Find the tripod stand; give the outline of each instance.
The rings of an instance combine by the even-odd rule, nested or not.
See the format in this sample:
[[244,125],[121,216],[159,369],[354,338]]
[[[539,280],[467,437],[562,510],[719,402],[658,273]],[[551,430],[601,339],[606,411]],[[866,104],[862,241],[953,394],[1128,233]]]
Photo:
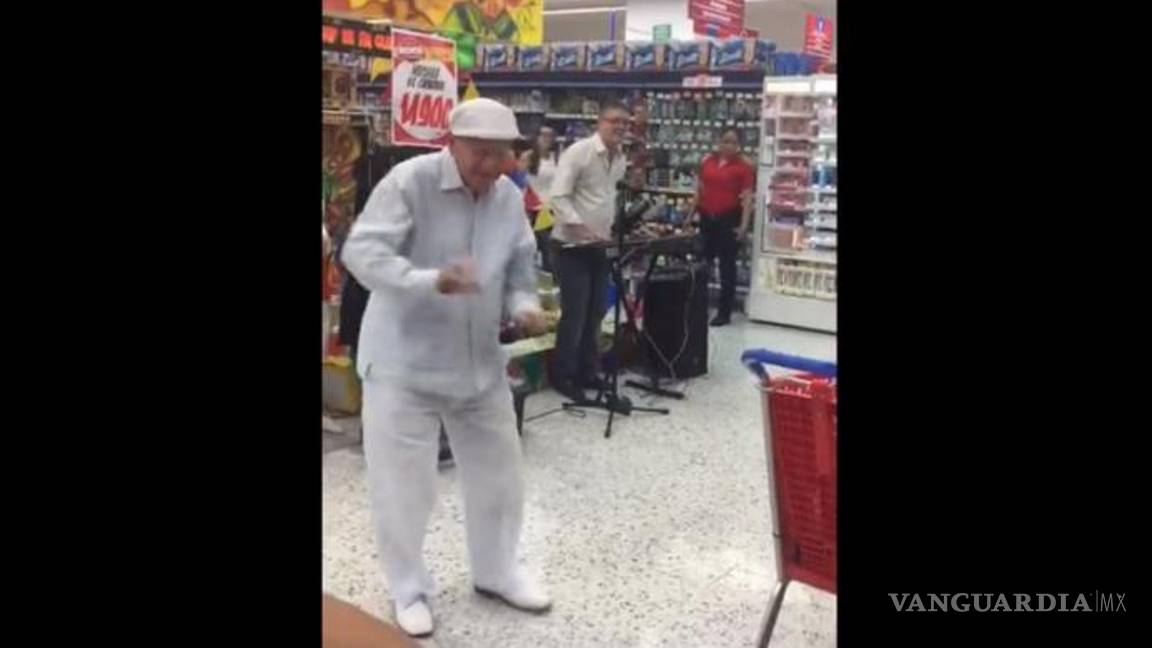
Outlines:
[[611,361],[607,374],[607,389],[600,388],[594,400],[580,403],[566,402],[561,405],[565,410],[574,409],[603,409],[609,412],[604,437],[610,438],[615,413],[628,416],[633,412],[647,412],[667,415],[671,411],[665,408],[654,408],[633,406],[630,399],[619,394],[620,345],[621,333],[620,315],[622,301],[624,297],[623,268],[632,255],[625,252],[625,233],[629,226],[630,219],[625,215],[624,204],[624,191],[617,191],[617,205],[614,229],[615,238],[614,245],[608,250],[616,250],[616,257],[610,260],[610,272],[613,282],[616,287],[613,309],[613,337],[610,353]]

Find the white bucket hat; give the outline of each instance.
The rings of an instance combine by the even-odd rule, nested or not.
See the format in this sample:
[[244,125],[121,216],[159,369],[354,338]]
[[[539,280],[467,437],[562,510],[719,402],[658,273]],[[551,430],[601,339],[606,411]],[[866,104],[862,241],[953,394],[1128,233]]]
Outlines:
[[452,136],[494,140],[504,140],[509,141],[521,138],[514,112],[506,106],[492,99],[480,97],[459,103],[449,114],[449,128]]

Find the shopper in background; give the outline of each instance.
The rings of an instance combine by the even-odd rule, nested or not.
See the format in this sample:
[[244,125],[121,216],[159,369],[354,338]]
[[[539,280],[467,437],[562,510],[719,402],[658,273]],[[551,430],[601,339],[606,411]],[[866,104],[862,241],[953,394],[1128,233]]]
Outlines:
[[604,249],[578,245],[609,240],[616,209],[616,186],[625,174],[625,161],[621,145],[629,123],[629,112],[622,104],[606,102],[600,110],[596,133],[573,144],[560,156],[551,189],[551,200],[555,225],[552,235],[552,263],[559,280],[561,311],[555,351],[555,387],[558,392],[576,402],[584,402],[584,388],[602,389],[604,385],[598,374],[598,342],[601,325],[606,309],[609,263]]
[[736,256],[749,228],[753,204],[755,169],[740,155],[741,139],[737,130],[727,130],[722,134],[717,151],[702,159],[696,197],[697,217],[704,241],[706,261],[710,269],[714,259],[719,259],[720,295],[716,317],[711,322],[712,327],[729,324],[734,302],[736,278]]
[[521,154],[527,152],[531,146],[526,140],[517,140],[512,146],[509,152],[508,159],[505,164],[504,174],[509,177],[518,188],[523,192],[529,185],[529,180],[526,163],[521,158]]
[[556,137],[554,130],[546,126],[540,128],[533,146],[521,156],[528,175],[528,182],[540,203],[539,209],[534,213],[530,212],[529,216],[533,224],[537,241],[537,247],[541,254],[543,262],[543,269],[548,272],[552,271],[548,244],[553,226],[552,221],[550,199],[552,186],[556,170],[557,156],[554,150]]
[[435,587],[421,553],[436,490],[437,435],[443,421],[459,466],[466,513],[467,538],[475,589],[525,612],[544,612],[552,606],[548,594],[516,561],[523,506],[520,446],[503,353],[498,340],[503,312],[508,314],[525,335],[542,335],[547,325],[536,293],[535,242],[523,210],[522,195],[510,180],[501,177],[513,140],[519,137],[514,112],[491,99],[480,98],[461,103],[449,114],[450,143],[446,149],[400,163],[377,185],[342,250],[346,267],[371,293],[362,326],[358,367],[364,386],[364,447],[378,544],[400,627],[413,636],[427,636],[434,629],[429,603]]

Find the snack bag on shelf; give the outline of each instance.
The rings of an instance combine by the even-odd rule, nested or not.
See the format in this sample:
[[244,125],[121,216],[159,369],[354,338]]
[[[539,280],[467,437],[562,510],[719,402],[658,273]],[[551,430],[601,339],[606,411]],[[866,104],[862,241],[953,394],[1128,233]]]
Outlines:
[[730,70],[747,69],[752,66],[755,56],[755,39],[738,37],[722,39],[716,42],[712,50],[711,68],[715,70]]
[[624,69],[625,58],[624,53],[624,43],[617,41],[607,41],[605,42],[592,42],[587,44],[587,69],[591,71],[618,71]]
[[549,57],[548,55],[549,51],[548,45],[531,46],[523,45],[518,48],[517,69],[524,71],[538,71],[548,69]]
[[585,69],[587,49],[584,43],[555,43],[551,45],[550,56],[550,70],[581,70]]
[[625,43],[625,65],[628,70],[659,70],[664,69],[666,52],[664,44],[648,43],[634,43]]
[[481,66],[484,71],[505,71],[515,69],[516,55],[516,45],[500,43],[501,44],[489,44],[481,45]]
[[671,70],[700,70],[707,69],[710,63],[711,45],[710,41],[679,41],[667,44],[667,67]]

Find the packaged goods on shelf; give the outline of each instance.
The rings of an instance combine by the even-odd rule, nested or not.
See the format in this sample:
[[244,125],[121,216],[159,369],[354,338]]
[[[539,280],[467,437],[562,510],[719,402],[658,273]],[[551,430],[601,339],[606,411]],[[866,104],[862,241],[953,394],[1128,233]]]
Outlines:
[[521,45],[518,49],[516,69],[523,71],[539,71],[548,69],[549,59],[549,45],[530,46],[526,45]]
[[804,231],[803,227],[779,222],[773,222],[768,227],[768,245],[774,249],[790,251],[802,248]]
[[711,45],[710,41],[678,41],[667,44],[666,67],[670,70],[706,70],[710,63]]
[[587,49],[586,43],[553,43],[550,49],[550,69],[554,71],[573,70],[585,70]]
[[479,46],[480,52],[480,64],[482,69],[486,71],[504,71],[516,69],[516,45],[500,43],[501,44],[485,44]]
[[619,71],[625,69],[625,52],[624,43],[619,41],[607,41],[603,42],[592,42],[587,44],[587,69],[591,71]]
[[738,37],[719,40],[712,46],[711,69],[715,70],[763,68],[767,65],[771,54],[775,51],[775,43],[758,39]]
[[821,62],[813,56],[792,52],[773,52],[770,57],[769,74],[773,76],[800,76],[813,74],[819,69]]
[[650,43],[625,43],[625,65],[628,70],[661,70],[665,68],[666,49],[664,44]]
[[775,262],[775,272],[769,275],[771,282],[770,288],[781,294],[829,300],[836,300],[836,267],[832,265],[800,259],[778,258]]
[[334,107],[343,107],[352,105],[355,97],[355,87],[352,68],[337,66],[327,66],[322,69],[322,105]]

